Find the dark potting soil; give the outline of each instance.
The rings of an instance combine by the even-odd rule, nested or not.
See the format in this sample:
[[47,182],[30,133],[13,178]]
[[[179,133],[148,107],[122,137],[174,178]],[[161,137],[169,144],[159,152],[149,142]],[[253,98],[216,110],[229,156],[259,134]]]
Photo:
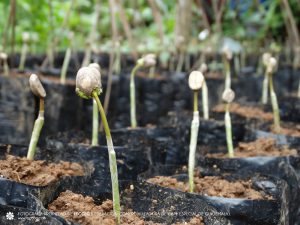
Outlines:
[[0,160],[0,174],[2,177],[22,183],[37,186],[45,186],[55,181],[64,176],[84,176],[84,170],[82,166],[78,163],[66,162],[62,161],[59,163],[47,163],[46,161],[40,160],[33,161],[28,159],[24,157],[18,157],[11,155],[7,155],[6,159]]
[[[269,200],[273,198],[260,192],[253,189],[251,180],[245,181],[229,181],[219,177],[215,176],[210,176],[200,177],[196,175],[194,178],[195,187],[194,192],[202,195],[211,196],[223,197],[230,198],[241,198],[254,200],[263,199]],[[148,182],[162,186],[186,192],[190,191],[189,190],[189,184],[187,180],[187,182],[179,181],[175,178],[163,176],[156,176],[147,180]]]
[[[273,120],[273,114],[271,113],[265,112],[260,108],[259,107],[243,106],[237,103],[233,103],[231,104],[230,105],[230,112],[241,116],[247,118],[251,118],[260,119],[264,120],[269,121]],[[225,111],[225,105],[223,104],[219,104],[212,109],[213,112],[224,113]]]
[[[96,225],[100,224],[105,225],[111,225],[116,224],[114,217],[113,208],[113,203],[111,200],[107,200],[103,201],[101,205],[95,205],[93,198],[88,196],[84,197],[83,195],[74,193],[70,191],[60,193],[59,197],[48,205],[48,209],[62,216],[66,219],[71,221],[80,223],[82,225]],[[149,221],[145,221],[138,216],[133,210],[127,210],[122,207],[120,212],[126,212],[121,214],[121,224],[126,225],[132,224],[133,225],[162,225],[162,223],[156,223]],[[177,223],[173,225],[191,224],[192,225],[204,225],[201,217],[196,217],[191,219],[191,221],[187,223]],[[85,212],[83,213],[77,213],[75,212]]]
[[[271,138],[260,138],[256,140],[248,143],[244,142],[238,143],[238,145],[235,149],[234,152],[234,156],[237,157],[246,157],[265,156],[270,156],[274,157],[283,156],[297,156],[297,150],[295,149],[290,149],[286,146],[280,146],[276,144],[276,140]],[[206,155],[207,157],[220,158],[228,158],[228,154],[226,153],[210,153]]]

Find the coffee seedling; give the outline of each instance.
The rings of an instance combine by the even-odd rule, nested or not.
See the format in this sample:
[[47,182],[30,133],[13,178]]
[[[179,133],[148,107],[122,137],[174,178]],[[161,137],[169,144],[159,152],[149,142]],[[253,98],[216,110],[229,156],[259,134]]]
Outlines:
[[189,76],[188,84],[189,84],[190,89],[194,92],[193,107],[193,119],[191,123],[191,134],[189,150],[189,159],[188,168],[189,182],[189,186],[190,192],[193,192],[194,188],[194,176],[195,158],[195,154],[197,145],[197,141],[199,128],[199,119],[198,102],[198,98],[199,90],[200,90],[202,86],[204,81],[204,77],[202,73],[198,71],[193,71]]
[[106,136],[109,158],[109,162],[111,177],[112,187],[113,203],[114,213],[118,224],[120,224],[120,201],[119,190],[118,177],[116,155],[114,148],[112,138],[110,130],[104,110],[101,102],[98,97],[102,92],[101,75],[99,71],[92,66],[88,67],[83,67],[77,72],[76,81],[76,93],[81,97],[85,99],[89,99],[93,98],[96,101],[101,118]]
[[232,60],[233,56],[232,52],[226,45],[223,49],[223,60],[225,71],[225,90],[231,88],[231,72],[230,61]]
[[1,54],[0,52],[0,63],[2,60],[3,64],[3,71],[5,76],[9,76],[9,68],[7,60],[8,58],[7,54],[2,52]]
[[19,68],[19,70],[23,71],[25,67],[26,57],[28,49],[28,43],[30,39],[30,34],[28,32],[24,32],[22,35],[22,39],[23,43],[22,48],[20,61]]
[[280,132],[280,121],[279,108],[276,94],[274,89],[273,80],[273,74],[275,71],[277,67],[277,60],[273,57],[271,57],[268,61],[267,69],[267,73],[269,78],[269,86],[271,101],[273,113],[274,121],[274,131],[276,132]]
[[[208,93],[208,89],[205,78],[204,77],[202,88],[202,99],[203,115],[204,119],[207,120],[209,119],[209,106]],[[201,71],[204,76],[207,73],[208,67],[205,63],[203,63],[200,68],[200,73]]]
[[66,51],[64,59],[62,68],[61,73],[60,80],[61,84],[65,84],[67,71],[71,57],[72,49],[72,42],[74,35],[71,31],[68,35],[69,45],[69,46]]
[[262,57],[262,62],[266,69],[265,72],[263,84],[262,98],[262,102],[263,104],[267,104],[268,100],[268,89],[269,77],[267,71],[268,73],[267,69],[268,63],[271,57],[271,54],[269,53],[264,53]]
[[235,94],[233,90],[231,89],[226,89],[223,93],[222,98],[224,102],[225,100],[226,105],[225,106],[225,119],[224,117],[225,123],[226,133],[226,137],[228,152],[229,157],[232,158],[234,157],[233,143],[231,119],[230,114],[230,103],[234,100],[235,96]]
[[155,65],[156,63],[156,58],[154,54],[148,54],[137,60],[137,62],[131,73],[130,80],[130,110],[131,122],[131,126],[132,128],[136,128],[137,127],[136,112],[136,106],[135,87],[135,80],[134,80],[137,70],[142,67],[151,67]]
[[27,159],[33,160],[36,151],[36,147],[39,139],[42,128],[44,124],[44,98],[46,97],[46,93],[37,75],[36,74],[32,74],[29,79],[29,82],[30,88],[34,95],[36,95],[39,99],[39,112],[38,117],[35,121],[33,130],[27,155]]

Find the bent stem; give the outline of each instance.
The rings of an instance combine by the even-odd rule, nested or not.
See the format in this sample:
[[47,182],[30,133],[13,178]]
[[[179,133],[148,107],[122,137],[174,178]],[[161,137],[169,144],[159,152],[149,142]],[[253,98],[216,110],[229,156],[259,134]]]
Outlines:
[[94,99],[93,101],[93,120],[92,141],[92,146],[97,146],[98,144],[98,138],[99,122],[99,114],[98,110],[97,103]]
[[194,190],[194,176],[195,158],[195,154],[197,145],[197,141],[199,128],[199,113],[198,111],[194,111],[193,115],[193,119],[191,125],[191,136],[189,150],[189,162],[188,166],[189,182],[189,191],[192,193]]
[[95,90],[92,94],[92,95],[97,104],[100,114],[104,129],[106,136],[107,143],[109,156],[109,161],[111,177],[112,186],[113,202],[114,213],[118,224],[120,224],[120,197],[119,193],[118,174],[117,167],[116,154],[114,150],[114,148],[110,131],[106,117],[105,112],[101,103],[98,96],[96,91]]
[[69,47],[66,52],[65,55],[65,56],[61,72],[61,75],[60,80],[61,84],[65,84],[66,79],[67,69],[68,68],[71,56],[71,48]]
[[234,157],[233,143],[232,138],[232,130],[231,119],[229,109],[230,104],[228,103],[226,104],[225,113],[225,123],[226,133],[226,137],[228,152],[229,157],[232,158]]
[[269,76],[267,72],[268,71],[266,71],[263,83],[263,87],[262,98],[262,102],[263,104],[267,104],[268,100],[268,90]]
[[131,73],[130,80],[130,108],[131,126],[132,128],[136,128],[137,127],[136,112],[136,105],[135,88],[135,81],[134,79],[136,71],[140,68],[141,65],[140,64],[136,64]]
[[203,112],[204,116],[203,114],[205,120],[208,120],[209,118],[209,105],[208,94],[208,90],[207,85],[205,80],[203,81],[202,90],[202,100]]
[[32,134],[28,151],[27,155],[27,159],[33,160],[36,151],[36,147],[38,142],[42,127],[43,127],[44,123],[44,99],[42,98],[40,98],[39,114],[37,119],[35,121],[33,130]]
[[269,73],[269,84],[271,100],[273,112],[274,122],[274,129],[276,132],[280,132],[280,121],[279,108],[276,94],[274,90],[273,82],[272,73]]
[[21,57],[20,59],[19,70],[23,71],[25,66],[26,56],[28,47],[27,43],[24,43],[22,47]]

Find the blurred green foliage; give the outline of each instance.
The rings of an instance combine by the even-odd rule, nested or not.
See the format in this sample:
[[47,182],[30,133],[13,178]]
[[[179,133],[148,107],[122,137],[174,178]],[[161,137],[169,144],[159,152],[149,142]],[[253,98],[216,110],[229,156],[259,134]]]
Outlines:
[[[71,13],[67,29],[61,30],[61,27],[71,2],[71,0],[17,0],[16,49],[20,51],[22,32],[27,31],[31,33],[32,41],[31,47],[33,52],[45,52],[52,36],[57,37],[61,40],[57,49],[65,49],[68,43],[67,36],[68,31],[74,31],[75,35],[75,46],[80,49],[84,48],[94,16],[94,8],[95,2],[92,0],[75,0],[75,5]],[[279,0],[265,0],[262,4],[257,1],[241,1],[233,7],[231,1],[227,1],[222,22],[223,32],[225,36],[231,37],[240,41],[264,42],[266,38],[282,42],[286,39],[286,31]],[[147,0],[122,0],[129,21],[133,29],[133,35],[138,44],[138,48],[144,50],[151,49],[155,50],[162,48],[157,33],[157,24],[154,23],[153,15]],[[163,17],[163,23],[165,39],[164,43],[167,49],[174,48],[174,32],[176,21],[176,8],[175,10],[176,1],[155,0]],[[98,44],[104,50],[109,50],[111,39],[111,34],[110,13],[108,0],[104,1],[100,0],[101,8],[99,25],[97,28],[98,39]],[[191,33],[193,43],[197,44],[197,38],[198,34],[204,27],[200,11],[195,3],[193,10],[193,21]],[[0,37],[3,37],[3,33],[7,24],[7,20],[9,16],[10,0],[0,0]],[[298,0],[289,0],[292,10],[299,25],[300,5]],[[123,38],[122,45],[123,51],[130,50],[122,30],[122,25],[118,16],[118,27]],[[242,2],[253,2],[245,7]],[[51,15],[50,5],[52,5],[52,18]]]

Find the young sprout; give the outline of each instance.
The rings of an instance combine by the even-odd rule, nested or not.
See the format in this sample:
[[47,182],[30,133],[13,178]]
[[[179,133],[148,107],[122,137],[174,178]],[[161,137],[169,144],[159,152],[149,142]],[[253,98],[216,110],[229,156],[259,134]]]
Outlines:
[[118,224],[120,224],[120,201],[119,190],[118,177],[116,155],[114,148],[112,138],[106,116],[102,105],[98,97],[102,92],[101,75],[99,71],[92,66],[87,67],[83,67],[77,72],[76,81],[76,92],[81,98],[89,99],[93,98],[96,102],[99,110],[103,125],[106,136],[109,158],[109,162],[111,177],[112,186],[113,202],[114,213]]
[[262,98],[262,102],[263,104],[267,104],[268,100],[268,89],[269,77],[267,71],[267,69],[268,63],[271,57],[271,54],[269,53],[264,53],[262,57],[262,62],[265,67],[266,67],[264,79],[263,84]]
[[[204,119],[207,120],[209,119],[209,106],[208,93],[208,89],[205,78],[204,77],[202,88],[202,99],[203,115]],[[200,71],[204,76],[207,73],[208,69],[208,68],[207,64],[203,63],[204,64],[201,64]]]
[[1,54],[0,52],[0,61],[3,61],[3,65],[4,73],[5,76],[9,76],[9,68],[7,60],[8,58],[7,54],[2,52]]
[[69,42],[69,46],[66,51],[63,63],[63,66],[62,67],[60,80],[61,84],[65,84],[67,71],[71,57],[72,49],[72,42],[74,35],[74,33],[73,32],[69,32],[68,37]]
[[28,32],[24,32],[22,35],[22,39],[23,43],[22,48],[20,61],[19,68],[19,70],[23,71],[25,67],[26,57],[28,49],[28,43],[30,39],[30,34]]
[[29,79],[29,82],[30,88],[34,95],[35,95],[40,98],[39,99],[39,112],[38,117],[35,121],[33,130],[27,155],[27,159],[33,160],[36,150],[36,148],[42,128],[44,124],[44,98],[46,97],[46,93],[37,75],[36,74],[32,74]]
[[225,90],[231,88],[231,73],[230,62],[233,56],[232,52],[226,45],[223,49],[223,61],[225,69]]
[[135,83],[134,78],[137,71],[140,67],[150,67],[155,65],[156,63],[156,58],[154,54],[148,54],[137,60],[137,62],[131,73],[130,80],[130,110],[131,122],[131,126],[132,128],[136,128],[137,126],[136,114],[135,89]]
[[204,77],[202,73],[199,71],[194,71],[189,75],[189,79],[188,81],[190,89],[194,92],[194,102],[193,119],[191,123],[191,134],[189,150],[189,161],[188,166],[189,182],[189,186],[190,192],[193,192],[194,188],[194,176],[195,158],[195,154],[197,145],[197,141],[199,126],[199,121],[198,100],[198,93],[202,86],[204,81]]
[[232,130],[230,114],[230,109],[229,111],[230,104],[234,99],[235,98],[235,94],[233,90],[231,89],[227,89],[223,92],[222,99],[226,102],[225,111],[225,119],[226,137],[228,152],[229,157],[232,158],[234,157],[233,143],[232,136]]
[[[93,120],[92,137],[92,146],[97,146],[98,144],[98,140],[99,122],[99,115],[97,103],[93,98]],[[101,72],[101,68],[99,64],[97,63],[93,63],[89,64],[89,67],[95,69],[100,72],[99,73]]]
[[268,61],[267,70],[266,68],[269,79],[269,85],[271,101],[273,111],[274,123],[274,128],[275,132],[280,132],[280,121],[279,108],[276,94],[274,90],[273,81],[273,74],[275,71],[277,67],[277,60],[273,57],[271,57]]

